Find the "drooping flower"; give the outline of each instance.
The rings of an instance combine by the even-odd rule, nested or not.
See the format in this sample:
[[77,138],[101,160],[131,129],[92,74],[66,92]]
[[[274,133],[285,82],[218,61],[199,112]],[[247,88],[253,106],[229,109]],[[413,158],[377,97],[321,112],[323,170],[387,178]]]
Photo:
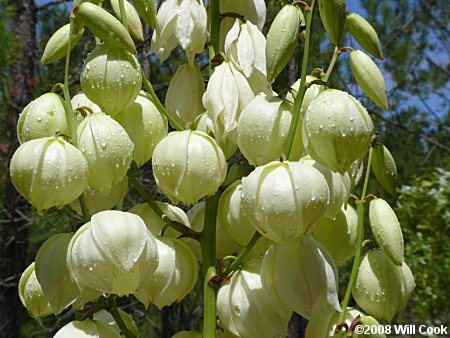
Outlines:
[[190,63],[193,61],[195,54],[201,53],[204,49],[207,36],[207,17],[206,10],[201,0],[168,0],[163,2],[156,16],[157,22],[152,38],[152,42],[150,52],[156,54],[161,61],[165,61],[169,56],[171,52],[178,44],[185,50]]

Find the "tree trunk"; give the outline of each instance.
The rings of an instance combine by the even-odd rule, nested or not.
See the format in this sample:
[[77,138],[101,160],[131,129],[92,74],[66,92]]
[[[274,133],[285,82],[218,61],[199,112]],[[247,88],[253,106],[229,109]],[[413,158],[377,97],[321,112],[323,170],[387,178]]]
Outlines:
[[[0,231],[0,331],[3,338],[14,338],[19,337],[21,318],[25,312],[17,292],[19,278],[25,267],[27,251],[27,239],[28,233],[24,216],[28,207],[27,202],[17,193],[7,174],[2,185],[2,200],[3,207],[1,211],[3,220]],[[18,146],[16,131],[18,115],[22,110],[32,99],[32,89],[34,81],[35,25],[35,5],[33,0],[11,0],[10,4],[15,11],[10,21],[10,26],[17,41],[17,52],[15,62],[11,65],[9,74],[12,85],[9,90],[10,99],[7,105],[7,123],[6,127],[8,142],[4,150],[6,158],[5,164],[9,167],[9,160]]]

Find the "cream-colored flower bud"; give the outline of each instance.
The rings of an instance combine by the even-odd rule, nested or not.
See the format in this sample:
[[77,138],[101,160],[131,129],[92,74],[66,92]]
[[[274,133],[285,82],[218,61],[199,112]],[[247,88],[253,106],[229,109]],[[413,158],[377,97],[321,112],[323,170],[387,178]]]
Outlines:
[[260,31],[257,26],[248,21],[244,24],[237,18],[232,28],[228,33],[225,40],[225,53],[236,66],[239,70],[240,69],[247,78],[251,77],[254,71],[258,71],[266,76],[266,57],[265,52],[266,40],[264,36]]
[[287,242],[279,244],[273,244],[266,253],[263,259],[261,270],[261,275],[262,283],[267,292],[274,294],[288,307],[307,319],[311,319],[315,311],[341,311],[337,295],[337,268],[330,254],[310,236],[302,237],[299,242]]
[[334,45],[339,47],[344,33],[344,29],[346,18],[346,0],[322,0],[318,2],[320,17],[323,24],[328,34],[331,41]]
[[346,202],[350,193],[351,182],[348,173],[341,174],[334,172],[330,169],[318,163],[308,156],[301,158],[300,162],[307,164],[315,168],[320,171],[325,178],[327,182],[330,193],[330,201],[327,210],[323,216],[329,218],[334,219],[336,215],[341,209],[342,205]]
[[168,129],[167,119],[161,115],[155,105],[147,97],[143,91],[137,97],[134,103],[116,116],[115,120],[121,124],[126,131],[134,145],[133,152],[133,159],[139,167],[144,164],[152,157],[156,145],[167,135]]
[[159,188],[175,203],[182,202],[186,204],[192,204],[204,197],[215,193],[225,178],[227,169],[227,164],[223,152],[214,140],[204,132],[187,130],[172,132],[157,145],[154,152],[152,160],[154,177]]
[[346,21],[347,27],[352,36],[356,39],[361,46],[374,56],[382,60],[384,59],[382,53],[380,42],[377,34],[374,28],[370,25],[371,24],[357,13],[351,13],[347,15]]
[[73,321],[67,324],[58,331],[53,338],[120,338],[122,337],[114,328],[107,324],[100,321],[94,320],[85,320],[83,321]]
[[176,73],[170,81],[165,100],[166,107],[170,115],[182,126],[194,121],[196,117],[205,112],[202,101],[202,97],[205,91],[204,79],[201,71],[199,67],[196,63],[188,64],[178,66]]
[[58,137],[47,137],[33,140],[26,142],[19,147],[14,154],[11,160],[10,167],[10,173],[12,182],[17,191],[29,201],[40,212],[55,206],[59,208],[79,197],[88,185],[88,167],[85,159],[80,151],[69,143]]
[[133,294],[147,308],[150,301],[160,309],[175,302],[179,302],[192,290],[196,283],[198,278],[198,265],[197,260],[190,248],[186,244],[179,240],[167,237],[157,236],[156,241],[159,258],[158,266],[153,274],[146,280],[141,289]]
[[355,50],[350,53],[350,65],[353,73],[358,84],[367,96],[374,102],[381,107],[386,110],[389,108],[386,94],[386,87],[384,78],[378,67],[368,55],[359,50]]
[[18,291],[20,299],[23,305],[28,311],[31,316],[35,318],[46,316],[55,313],[44,294],[40,285],[36,277],[35,270],[35,264],[33,261],[26,269],[22,274],[20,280],[19,279]]
[[385,253],[392,261],[396,266],[401,266],[403,262],[404,250],[404,245],[403,236],[397,216],[390,206],[384,199],[377,198],[369,202],[369,217],[372,233],[378,245],[382,248]]
[[393,157],[389,151],[384,145],[377,143],[372,148],[373,151],[372,156],[371,168],[377,180],[386,191],[391,195],[395,196],[396,192],[397,180],[397,169],[395,161]]
[[[93,314],[92,319],[95,321],[101,322],[108,325],[109,327],[113,329],[120,334],[121,330],[117,324],[111,313],[105,310],[101,310]],[[118,309],[119,314],[125,324],[130,332],[134,334],[135,338],[139,336],[138,331],[136,324],[131,315],[125,312],[120,309]]]
[[[111,191],[105,194],[88,187],[84,192],[85,203],[90,215],[95,214],[99,212],[116,208],[119,210],[121,209],[123,200],[125,196],[128,191],[128,180],[124,177],[123,179],[112,187]],[[80,204],[79,199],[75,199],[71,204],[70,202],[70,207],[76,211],[80,215],[82,215],[82,210]]]
[[255,96],[247,80],[243,74],[239,72],[231,62],[224,62],[216,67],[214,72],[210,79],[205,93],[203,97],[203,103],[213,123],[216,140],[220,143],[222,139],[230,138],[235,144],[237,141],[236,129],[238,119],[242,111],[245,107]]
[[67,264],[75,281],[80,289],[87,287],[106,293],[125,295],[135,292],[141,288],[147,279],[155,270],[158,264],[158,254],[155,239],[147,229],[145,223],[139,216],[129,213],[109,210],[92,215],[91,221],[80,228],[70,242],[67,252]]
[[[280,98],[276,96],[268,96],[261,92],[247,105],[240,115],[237,126],[237,143],[242,153],[251,165],[263,165],[275,160],[280,157],[284,150],[292,119],[291,106]],[[298,146],[289,158],[298,159],[303,151]],[[301,128],[298,128],[294,142],[301,145]]]
[[306,164],[285,161],[287,162],[273,162],[257,168],[249,176],[242,179],[242,203],[243,213],[261,234],[276,242],[288,241],[297,239],[307,232],[309,228],[319,220],[325,214],[329,201],[329,191],[327,183],[323,175],[316,169]]
[[344,174],[356,160],[362,159],[368,151],[369,145],[373,132],[373,124],[369,115],[364,107],[354,98],[345,92],[332,89],[327,89],[311,102],[305,114],[302,126],[303,130],[302,136],[304,145],[307,152],[313,159],[329,168],[342,174]]
[[137,58],[133,54],[105,43],[97,46],[87,57],[84,63],[81,75],[81,86],[83,91],[87,97],[101,108],[103,112],[114,116],[119,112],[125,109],[133,103],[141,89],[142,79],[140,68]]
[[[85,106],[91,109],[94,113],[98,113],[101,112],[101,108],[96,104],[91,101],[84,93],[84,92],[81,91],[72,97],[71,102],[73,110],[74,110],[80,107]],[[78,113],[78,120],[81,121],[82,120],[82,116]]]
[[[70,34],[70,24],[66,24],[57,30],[50,38],[47,42],[40,63],[41,66],[51,63],[66,56]],[[74,30],[71,41],[71,51],[77,45],[83,34],[84,30],[82,27],[78,32]]]
[[357,226],[357,214],[355,210],[351,205],[347,205],[346,209],[343,207],[339,210],[334,219],[323,217],[319,220],[314,231],[313,235],[316,240],[326,248],[333,258],[337,265],[341,265],[354,256],[356,248]]
[[41,246],[36,256],[35,267],[36,276],[42,288],[43,293],[54,311],[55,314],[59,314],[70,305],[77,301],[78,306],[100,297],[101,293],[94,290],[84,290],[83,295],[74,281],[73,281],[66,263],[67,249],[70,241],[75,233],[62,233],[51,237]]
[[299,6],[289,4],[283,6],[274,19],[267,34],[266,55],[267,78],[271,84],[287,64],[291,58],[295,50],[298,40],[300,29],[300,25],[305,22],[304,16]]
[[[139,17],[138,13],[132,4],[128,1],[124,1],[124,7],[128,30],[131,35],[135,38],[140,41],[144,41],[143,27]],[[120,20],[121,17],[119,0],[110,0],[111,6],[113,10],[115,16]]]
[[351,191],[357,186],[361,179],[363,175],[364,169],[364,163],[363,159],[360,159],[351,164],[351,165],[348,171],[347,169],[347,175],[348,173],[351,182],[351,186],[350,191]]
[[[213,137],[214,137],[215,133],[215,128],[207,112],[205,112],[197,117],[195,121],[196,126],[196,130],[201,131]],[[238,147],[236,143],[229,138],[223,138],[217,142],[224,153],[226,159],[229,159],[236,151]]]
[[[233,254],[239,250],[239,245],[225,232],[223,227],[220,222],[220,218],[216,218],[216,257],[224,257]],[[192,207],[187,213],[192,229],[199,232],[203,231],[204,226],[205,214],[205,202],[200,202]],[[194,253],[199,261],[203,260],[202,259],[202,254],[200,245],[198,241],[196,240],[185,238],[187,239],[182,239],[187,243]]]
[[[300,117],[303,118],[309,105],[312,101],[314,99],[327,88],[323,85],[319,84],[313,84],[308,88],[307,88],[303,99],[300,111]],[[293,103],[296,97],[299,90],[301,79],[298,79],[295,83],[291,85],[291,89],[295,92],[292,95],[289,91],[285,98]],[[306,84],[310,83],[314,81],[319,79],[315,77],[307,74],[306,79]]]
[[103,113],[95,113],[86,117],[79,125],[77,131],[77,146],[82,152],[87,161],[89,170],[89,184],[92,188],[105,194],[109,192],[113,186],[122,180],[128,169],[132,160],[132,155],[134,146],[127,133],[121,125],[109,116]]
[[261,261],[257,260],[243,265],[241,269],[233,274],[229,283],[222,285],[217,296],[217,313],[223,327],[227,330],[239,337],[278,337],[287,335],[287,325],[291,315],[290,311],[284,308],[284,315],[280,315],[280,309],[276,309],[266,294],[261,281],[260,270]]
[[197,0],[169,0],[162,3],[156,16],[156,26],[152,38],[150,52],[155,53],[161,61],[165,61],[169,56],[172,50],[179,44],[186,52],[189,62],[192,63],[195,56],[203,51],[207,37],[207,16],[203,1]]
[[246,246],[254,235],[256,231],[254,227],[243,213],[241,202],[241,196],[242,188],[241,181],[237,180],[226,189],[222,194],[219,201],[217,215],[218,219],[224,230],[235,242],[242,246]]
[[352,291],[352,295],[359,307],[367,313],[377,319],[384,319],[391,321],[395,314],[403,310],[413,283],[406,279],[404,270],[400,266],[396,266],[385,254],[382,249],[375,249],[367,253],[360,264],[357,279]]
[[[28,104],[19,116],[17,127],[17,133],[20,143],[39,138],[54,136],[56,132],[60,132],[66,135],[71,136],[69,128],[69,124],[75,124],[76,122],[74,114],[66,114],[66,108],[65,101],[58,95],[54,93],[46,93]],[[71,120],[68,124],[67,117],[68,115]]]

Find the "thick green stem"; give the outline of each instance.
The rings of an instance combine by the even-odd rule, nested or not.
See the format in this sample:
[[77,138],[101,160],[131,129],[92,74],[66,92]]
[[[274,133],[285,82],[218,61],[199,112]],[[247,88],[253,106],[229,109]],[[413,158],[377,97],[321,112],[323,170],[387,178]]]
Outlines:
[[204,288],[204,299],[203,322],[203,337],[208,338],[215,337],[216,329],[216,289],[213,285],[209,283],[210,278],[217,274],[216,265],[216,229],[217,207],[221,194],[219,190],[215,195],[208,197],[206,201],[205,210],[204,229],[200,241],[202,253]]
[[171,227],[184,235],[182,236],[198,239],[201,235],[201,233],[195,231],[181,224],[172,222],[167,216],[165,216],[163,212],[155,200],[148,195],[148,194],[137,179],[133,171],[134,170],[128,170],[128,177],[129,181],[134,187],[138,192],[139,194],[156,214],[160,218],[164,221],[166,225]]
[[241,263],[246,256],[250,253],[254,246],[262,235],[258,232],[255,232],[254,236],[252,238],[245,248],[231,264],[226,269],[223,274],[224,276],[228,275],[233,272],[236,268],[238,268]]
[[210,34],[210,45],[212,46],[213,52],[214,54],[218,53],[220,48],[219,44],[220,36],[221,17],[219,7],[219,0],[211,0],[210,3],[210,14],[211,14],[209,18]]
[[365,200],[370,173],[371,168],[372,152],[372,147],[370,147],[369,150],[368,162],[366,172],[361,198],[357,205],[357,216],[358,222],[357,229],[356,250],[351,273],[344,298],[341,304],[343,311],[340,315],[339,322],[342,322],[345,317],[347,311],[347,307],[349,302],[353,287],[357,277],[361,260],[362,251],[363,247],[364,231],[364,222]]
[[74,113],[73,111],[69,89],[69,80],[68,82],[69,74],[70,56],[74,25],[74,16],[71,12],[70,19],[69,39],[68,43],[66,57],[64,77],[64,84],[63,88],[64,98],[66,102],[66,119],[71,138],[72,138],[72,142],[75,146],[77,142],[76,125],[71,117]]
[[327,82],[332,72],[338,57],[340,53],[339,52],[339,48],[337,47],[335,47],[331,62],[330,63],[330,64],[325,75],[324,82]]
[[147,78],[145,73],[141,67],[141,72],[144,85],[146,88],[150,97],[151,101],[154,103],[160,114],[167,118],[171,126],[175,129],[179,131],[183,131],[185,129],[180,125],[175,121],[175,120],[167,111],[157,96],[150,82]]
[[110,295],[107,299],[110,306],[109,312],[113,317],[121,332],[121,334],[127,338],[134,338],[136,337],[128,328],[119,313],[115,300],[114,295]]
[[315,0],[313,0],[310,7],[307,12],[306,19],[307,26],[306,31],[305,42],[303,54],[300,85],[299,91],[294,101],[294,108],[285,150],[286,157],[288,160],[292,149],[295,135],[300,117],[300,112],[302,104],[306,90],[306,78],[309,56],[310,47],[311,31],[312,24],[315,5]]
[[89,222],[91,217],[88,209],[86,203],[84,193],[79,196],[79,201],[82,212],[84,222]]

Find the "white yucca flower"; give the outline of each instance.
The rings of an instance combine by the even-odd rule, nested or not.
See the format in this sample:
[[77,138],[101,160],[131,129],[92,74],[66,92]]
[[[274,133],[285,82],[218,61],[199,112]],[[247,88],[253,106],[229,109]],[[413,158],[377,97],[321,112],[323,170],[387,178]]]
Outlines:
[[200,67],[195,63],[189,64],[189,63],[179,66],[169,85],[167,92],[165,101],[167,110],[179,124],[184,125],[195,120],[196,117],[205,112],[202,102],[202,97],[205,91],[204,79]]
[[257,26],[248,21],[244,24],[237,18],[233,26],[226,36],[224,48],[225,53],[236,66],[241,69],[245,76],[248,78],[252,76],[255,69],[266,76],[266,59],[265,52],[266,40],[263,34],[259,30]]
[[203,103],[214,125],[216,142],[220,142],[223,139],[229,138],[236,144],[236,133],[237,121],[241,112],[249,102],[253,99],[255,95],[248,81],[242,73],[238,71],[232,62],[224,62],[216,67],[214,72],[209,81],[207,89],[203,97]]
[[150,52],[155,53],[161,61],[165,61],[168,57],[173,49],[179,44],[185,51],[191,64],[195,54],[203,52],[207,36],[207,17],[206,10],[201,0],[168,0],[163,2],[156,16],[157,20],[155,29],[153,33]]

